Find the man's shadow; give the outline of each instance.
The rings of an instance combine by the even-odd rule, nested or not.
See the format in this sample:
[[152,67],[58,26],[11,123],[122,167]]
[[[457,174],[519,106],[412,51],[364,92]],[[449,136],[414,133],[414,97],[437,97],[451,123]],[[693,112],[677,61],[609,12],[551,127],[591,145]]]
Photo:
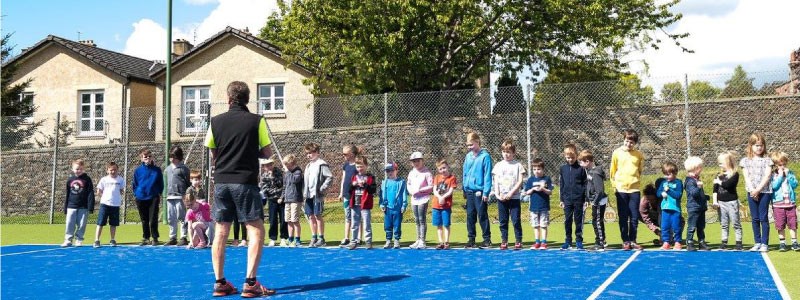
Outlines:
[[300,293],[317,290],[322,290],[343,287],[365,284],[385,283],[388,282],[399,281],[409,277],[409,275],[388,275],[390,276],[373,277],[367,276],[363,276],[347,279],[340,279],[317,283],[304,285],[299,285],[276,288],[279,294],[287,294]]

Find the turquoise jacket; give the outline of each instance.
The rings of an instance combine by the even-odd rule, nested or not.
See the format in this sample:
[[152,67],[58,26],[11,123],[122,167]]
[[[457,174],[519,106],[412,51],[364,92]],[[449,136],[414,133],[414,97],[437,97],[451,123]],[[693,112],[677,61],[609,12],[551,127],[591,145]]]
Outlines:
[[656,196],[661,198],[662,194],[665,190],[665,186],[670,188],[667,192],[667,197],[662,199],[661,206],[661,210],[666,210],[681,211],[680,205],[680,201],[684,190],[681,180],[677,178],[671,181],[663,180],[657,188]]
[[[798,185],[798,181],[793,171],[789,170],[786,176],[778,176],[777,174],[773,174],[771,183],[773,191],[773,203],[783,201],[785,195],[788,193],[789,198],[792,203],[796,203],[796,199],[795,190]],[[788,184],[788,190],[782,188],[784,180],[786,180]]]
[[476,157],[471,151],[466,154],[462,172],[462,187],[464,191],[470,190],[473,191],[481,191],[483,196],[489,196],[492,185],[492,176],[491,172],[492,168],[492,161],[490,155],[486,149],[481,149]]

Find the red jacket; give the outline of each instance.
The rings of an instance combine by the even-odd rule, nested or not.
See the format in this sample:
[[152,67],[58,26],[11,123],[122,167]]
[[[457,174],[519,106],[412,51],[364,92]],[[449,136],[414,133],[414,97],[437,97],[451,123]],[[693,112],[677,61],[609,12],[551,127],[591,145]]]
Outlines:
[[[368,178],[364,184],[364,190],[360,199],[358,199],[361,209],[373,209],[373,199],[375,195],[377,187],[374,175],[368,173],[364,175]],[[354,201],[356,201],[355,197],[355,193],[357,188],[355,188],[358,184],[358,173],[352,177],[352,185],[353,187],[350,192],[350,198],[349,207],[353,208]]]

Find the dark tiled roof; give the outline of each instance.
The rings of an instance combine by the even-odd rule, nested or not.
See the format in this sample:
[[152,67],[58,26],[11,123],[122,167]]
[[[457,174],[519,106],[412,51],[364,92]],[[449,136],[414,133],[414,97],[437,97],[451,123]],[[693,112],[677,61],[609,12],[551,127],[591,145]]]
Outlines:
[[[228,35],[232,35],[273,54],[278,57],[282,56],[281,50],[276,46],[249,33],[227,26],[225,29],[217,33],[191,49],[191,50],[173,60],[173,67],[189,59],[196,53],[200,52],[214,43]],[[160,75],[167,70],[165,65],[161,65],[160,67],[154,69],[150,74],[152,78],[160,76]],[[299,64],[293,64],[296,66],[312,74],[312,71],[308,68]]]
[[8,61],[4,65],[11,64],[31,53],[51,43],[62,46],[87,59],[93,63],[102,67],[112,72],[128,79],[149,82],[153,82],[149,76],[150,70],[159,68],[163,65],[152,61],[84,44],[49,34],[46,38],[21,53]]

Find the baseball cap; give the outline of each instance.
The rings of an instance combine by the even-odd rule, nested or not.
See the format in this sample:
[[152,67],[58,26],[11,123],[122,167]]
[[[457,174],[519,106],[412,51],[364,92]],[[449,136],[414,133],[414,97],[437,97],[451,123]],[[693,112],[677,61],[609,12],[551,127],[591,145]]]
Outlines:
[[274,160],[270,158],[271,159],[266,159],[260,158],[259,161],[259,163],[263,165],[264,164],[269,164],[274,163]]
[[387,171],[393,171],[397,170],[397,166],[394,162],[390,162],[390,163],[385,164],[384,170]]
[[423,158],[423,154],[421,152],[417,151],[416,151],[412,153],[409,159],[410,160],[421,159]]

